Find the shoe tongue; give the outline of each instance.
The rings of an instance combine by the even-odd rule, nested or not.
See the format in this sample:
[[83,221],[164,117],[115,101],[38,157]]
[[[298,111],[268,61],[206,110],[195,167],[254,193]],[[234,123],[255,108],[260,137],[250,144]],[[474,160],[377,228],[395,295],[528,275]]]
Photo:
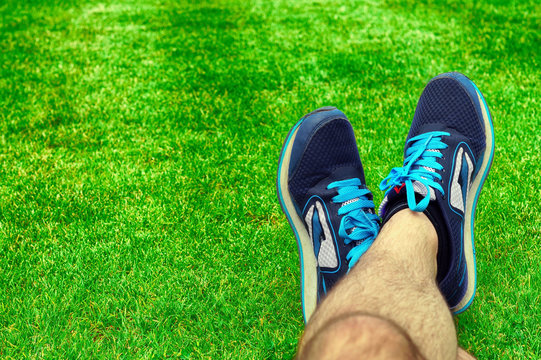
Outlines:
[[350,204],[355,202],[359,200],[359,198],[353,198],[355,199],[351,199],[346,201],[342,203],[341,207],[343,207]]
[[[407,200],[407,191],[405,183],[393,187],[384,198],[379,209],[379,215],[384,221],[398,211],[408,207]],[[414,193],[416,194],[415,198],[415,202],[418,202],[427,195],[427,189],[420,181],[414,181],[412,182]],[[436,199],[435,191],[431,188],[427,188],[430,193],[430,200],[432,201]],[[398,209],[395,208],[398,204]]]
[[403,184],[399,186],[394,186],[387,194],[382,201],[380,205],[379,211],[379,215],[382,219],[382,225],[395,213],[399,211],[408,207],[407,202],[406,188],[405,184]]
[[[420,195],[423,197],[427,195],[427,187],[420,182],[419,181],[415,181],[411,184],[413,184],[413,188],[415,193]],[[429,187],[428,189],[430,192],[430,200],[432,201],[436,199],[435,193],[434,189],[433,189]]]
[[[330,182],[354,178],[358,178],[360,180],[362,188],[366,188],[364,174],[363,169],[358,167],[342,167],[335,169],[329,178]],[[349,200],[342,203],[341,207],[348,205],[355,202],[359,200],[359,198],[354,198]],[[367,196],[372,200],[371,194]]]

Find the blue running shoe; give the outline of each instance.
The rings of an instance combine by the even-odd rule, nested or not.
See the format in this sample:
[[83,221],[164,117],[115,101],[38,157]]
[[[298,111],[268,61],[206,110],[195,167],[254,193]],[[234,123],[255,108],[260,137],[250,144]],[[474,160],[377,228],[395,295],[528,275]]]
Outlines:
[[375,214],[372,193],[366,188],[362,165],[360,159],[352,126],[345,115],[334,107],[323,107],[305,116],[290,130],[282,149],[278,166],[277,183],[278,198],[297,239],[300,258],[302,302],[305,324],[309,320],[315,309],[317,304],[336,283],[343,276],[349,271],[374,241],[379,230],[379,217]]
[[493,160],[494,150],[494,132],[489,109],[481,93],[474,83],[462,74],[453,72],[439,75],[430,81],[421,95],[405,145],[403,166],[392,170],[380,185],[380,189],[386,191],[379,213],[384,223],[397,212],[406,208],[419,212],[424,212],[433,224],[438,235],[437,282],[452,312],[457,314],[467,309],[473,300],[476,286],[476,269],[474,243],[474,220],[477,201]]

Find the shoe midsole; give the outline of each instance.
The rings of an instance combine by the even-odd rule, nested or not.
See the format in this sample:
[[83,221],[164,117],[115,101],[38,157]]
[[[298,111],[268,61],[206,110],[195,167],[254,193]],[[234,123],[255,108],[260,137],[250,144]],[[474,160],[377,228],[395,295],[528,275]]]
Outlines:
[[277,188],[279,201],[293,231],[296,236],[300,260],[301,284],[301,295],[304,320],[306,324],[315,310],[317,303],[317,263],[313,251],[309,251],[312,247],[311,240],[302,220],[298,214],[288,189],[289,167],[292,147],[299,127],[304,118],[302,118],[289,133],[282,150],[278,167]]

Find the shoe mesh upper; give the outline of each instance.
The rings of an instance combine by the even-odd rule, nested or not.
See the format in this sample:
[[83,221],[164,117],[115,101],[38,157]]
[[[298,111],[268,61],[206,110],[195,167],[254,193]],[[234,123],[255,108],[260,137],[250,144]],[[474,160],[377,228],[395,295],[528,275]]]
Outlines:
[[347,166],[357,167],[361,168],[361,164],[351,124],[346,119],[337,119],[329,122],[316,131],[305,150],[296,169],[293,174],[290,174],[289,187],[291,193],[299,205],[304,203],[305,197],[309,189],[331,174],[336,168]]
[[454,129],[471,140],[469,144],[477,159],[482,151],[485,147],[485,141],[484,126],[476,111],[471,99],[468,94],[455,79],[445,78],[439,78],[430,82],[426,87],[421,96],[417,106],[411,128],[407,140],[419,134],[420,127],[429,124],[442,123]]

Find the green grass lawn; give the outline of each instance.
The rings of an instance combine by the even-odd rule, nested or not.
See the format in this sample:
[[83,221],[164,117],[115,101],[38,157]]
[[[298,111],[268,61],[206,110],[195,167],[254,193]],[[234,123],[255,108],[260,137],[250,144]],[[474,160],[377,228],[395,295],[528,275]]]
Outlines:
[[290,127],[305,113],[323,105],[335,105],[351,117],[369,184],[377,204],[383,197],[376,187],[392,166],[401,165],[403,143],[419,96],[427,80],[439,73],[454,70],[468,74],[483,92],[493,113],[497,148],[493,167],[478,205],[476,227],[478,293],[470,310],[457,318],[459,343],[481,359],[538,359],[541,355],[541,287],[540,54],[540,5],[533,1],[272,1],[74,1],[2,1],[0,11],[0,359],[79,358],[290,359],[303,329],[296,243],[275,196],[275,175],[280,147]]

